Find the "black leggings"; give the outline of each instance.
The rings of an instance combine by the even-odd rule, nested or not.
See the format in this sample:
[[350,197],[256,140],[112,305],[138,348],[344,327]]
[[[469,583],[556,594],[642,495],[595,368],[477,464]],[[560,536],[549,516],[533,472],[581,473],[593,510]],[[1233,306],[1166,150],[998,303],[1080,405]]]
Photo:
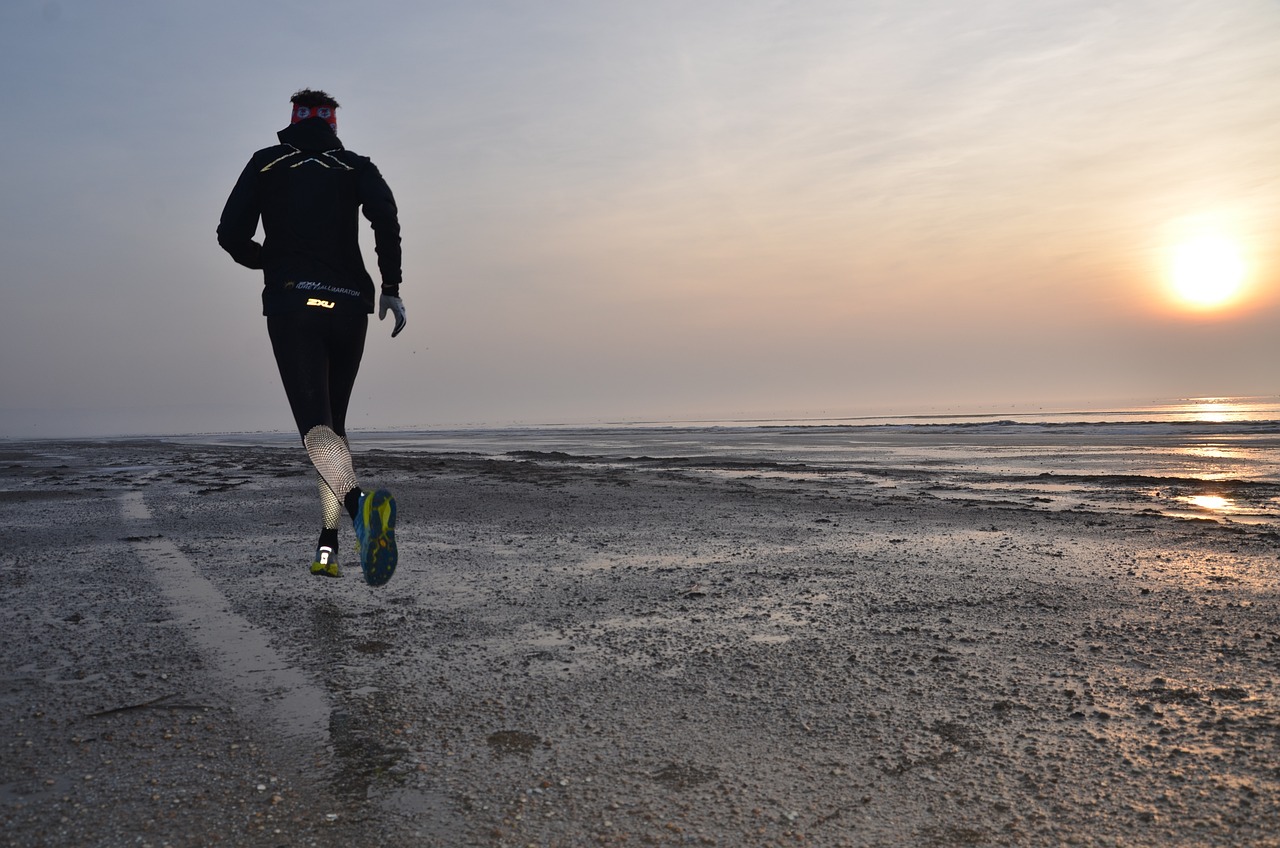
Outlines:
[[362,357],[368,323],[368,314],[312,307],[284,314],[268,316],[267,321],[269,335],[283,384],[300,435],[305,436],[313,427],[325,425],[345,439],[345,422],[348,406]]

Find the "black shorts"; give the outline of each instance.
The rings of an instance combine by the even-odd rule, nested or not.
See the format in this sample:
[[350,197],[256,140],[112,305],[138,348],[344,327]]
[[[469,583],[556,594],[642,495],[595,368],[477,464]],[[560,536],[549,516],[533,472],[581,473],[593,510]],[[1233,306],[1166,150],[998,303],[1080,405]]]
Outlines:
[[303,437],[315,426],[325,425],[344,437],[347,410],[362,356],[368,325],[368,315],[362,312],[313,307],[267,317],[268,330],[278,368],[298,430]]

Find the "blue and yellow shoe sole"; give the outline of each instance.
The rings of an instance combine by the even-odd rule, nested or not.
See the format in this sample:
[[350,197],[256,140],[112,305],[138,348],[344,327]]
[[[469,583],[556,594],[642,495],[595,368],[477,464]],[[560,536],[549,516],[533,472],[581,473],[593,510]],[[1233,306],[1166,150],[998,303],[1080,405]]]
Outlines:
[[398,558],[394,532],[396,517],[396,503],[394,497],[385,490],[380,489],[370,493],[364,494],[361,498],[359,511],[355,523],[361,565],[366,583],[372,586],[382,586],[390,580],[396,568]]

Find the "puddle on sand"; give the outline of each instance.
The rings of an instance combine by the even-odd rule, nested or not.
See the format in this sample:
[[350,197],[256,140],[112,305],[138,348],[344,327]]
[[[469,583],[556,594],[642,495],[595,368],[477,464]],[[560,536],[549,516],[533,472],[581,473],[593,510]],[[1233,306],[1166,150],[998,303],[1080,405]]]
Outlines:
[[446,794],[409,787],[370,794],[369,801],[386,811],[414,821],[414,837],[432,839],[434,844],[458,845],[468,844],[465,820],[455,803]]
[[371,703],[353,705],[352,709],[335,708],[330,715],[328,730],[335,758],[332,784],[340,791],[352,796],[368,796],[402,760],[403,750],[385,744],[374,721],[374,715],[386,705],[385,699],[374,696]]
[[494,732],[486,738],[486,742],[492,751],[499,755],[507,755],[514,754],[530,756],[541,743],[541,739],[536,735],[522,731],[514,730]]

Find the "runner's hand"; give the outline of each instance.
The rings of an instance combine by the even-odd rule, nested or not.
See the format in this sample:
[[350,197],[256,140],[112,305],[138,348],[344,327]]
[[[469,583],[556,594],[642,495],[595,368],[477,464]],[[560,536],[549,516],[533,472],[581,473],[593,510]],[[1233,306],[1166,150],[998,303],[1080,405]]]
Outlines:
[[406,311],[401,297],[382,294],[379,300],[379,320],[384,320],[388,311],[392,312],[395,318],[395,325],[391,334],[393,338],[400,333],[406,324]]

